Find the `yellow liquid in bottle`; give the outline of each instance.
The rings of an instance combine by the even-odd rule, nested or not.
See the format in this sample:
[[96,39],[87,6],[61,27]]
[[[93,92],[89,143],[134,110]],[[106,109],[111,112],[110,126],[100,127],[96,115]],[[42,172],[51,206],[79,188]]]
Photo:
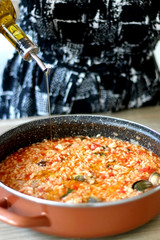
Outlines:
[[22,39],[27,39],[27,37],[25,34],[18,26],[15,22],[16,18],[16,13],[11,1],[9,0],[0,0],[0,33],[2,33],[9,42],[18,50],[18,42]]
[[4,20],[3,21],[3,17],[8,15],[9,13],[13,18],[15,21],[16,17],[16,13],[12,3],[10,0],[0,0],[0,25],[2,25]]

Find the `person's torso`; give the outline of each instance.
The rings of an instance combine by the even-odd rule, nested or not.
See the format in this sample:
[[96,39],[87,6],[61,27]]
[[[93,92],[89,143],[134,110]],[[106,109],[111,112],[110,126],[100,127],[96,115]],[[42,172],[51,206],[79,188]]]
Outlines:
[[44,54],[48,54],[51,58],[56,56],[58,59],[71,65],[77,64],[85,65],[87,66],[111,61],[115,62],[117,57],[124,54],[128,55],[133,54],[142,54],[146,49],[150,49],[155,43],[158,36],[157,30],[154,24],[156,15],[152,13],[150,1],[122,0],[63,0],[33,1],[22,0],[22,3],[27,6],[29,16],[30,26],[24,23],[23,25],[26,30],[30,28],[38,33],[38,44]]

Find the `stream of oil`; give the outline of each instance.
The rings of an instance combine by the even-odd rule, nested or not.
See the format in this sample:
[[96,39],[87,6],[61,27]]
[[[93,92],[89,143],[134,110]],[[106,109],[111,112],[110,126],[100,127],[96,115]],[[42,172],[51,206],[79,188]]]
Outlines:
[[[45,71],[46,86],[47,90],[48,104],[48,108],[49,118],[50,132],[50,139],[52,142],[52,125],[51,116],[51,112],[50,97],[49,83],[48,76],[49,75],[48,71]],[[80,240],[80,238],[76,239],[79,240]]]
[[49,75],[48,71],[45,71],[46,86],[47,90],[48,104],[48,109],[49,119],[50,133],[50,139],[52,142],[52,125],[51,116],[51,112],[50,97],[50,93],[49,86],[48,75]]

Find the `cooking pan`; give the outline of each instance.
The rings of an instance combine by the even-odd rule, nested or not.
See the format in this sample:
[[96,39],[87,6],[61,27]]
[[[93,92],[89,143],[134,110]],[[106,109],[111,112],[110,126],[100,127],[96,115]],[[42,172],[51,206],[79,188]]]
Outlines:
[[[160,210],[160,187],[158,186],[153,189],[138,196],[126,199],[109,202],[76,204],[56,202],[37,198],[23,194],[6,186],[0,182],[0,220],[4,222],[15,226],[31,228],[31,229],[56,236],[82,238],[91,238],[114,235],[122,233],[138,227],[146,223],[157,215]],[[116,118],[96,115],[67,115],[63,116],[56,116],[50,119],[41,119],[36,121],[32,121],[19,126],[7,132],[0,136],[0,162],[8,155],[22,147],[29,145],[35,142],[41,141],[45,138],[49,139],[51,135],[55,138],[80,135],[91,136],[95,136],[99,134],[106,137],[116,138],[131,142],[136,142],[160,156],[160,134],[151,129],[139,124],[125,120]]]

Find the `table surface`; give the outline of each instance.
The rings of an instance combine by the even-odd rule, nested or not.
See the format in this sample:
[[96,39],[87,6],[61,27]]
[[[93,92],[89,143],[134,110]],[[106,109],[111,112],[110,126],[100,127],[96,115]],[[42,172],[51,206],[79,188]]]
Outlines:
[[[107,114],[103,113],[103,115],[111,116],[119,118],[125,119],[142,124],[155,130],[160,132],[160,106],[153,107],[149,107],[138,109],[129,110],[123,111],[117,113]],[[143,226],[129,232],[115,236],[99,238],[95,238],[98,240],[144,240],[148,239],[153,240],[160,240],[160,213],[159,215]],[[0,240],[20,240],[28,238],[30,240],[67,240],[67,238],[63,238],[59,237],[51,236],[36,232],[29,229],[20,228],[11,226],[7,224],[0,222]],[[25,122],[37,119],[38,118],[32,117],[31,118],[11,120],[0,120],[0,134]],[[77,238],[72,238],[75,239]]]

